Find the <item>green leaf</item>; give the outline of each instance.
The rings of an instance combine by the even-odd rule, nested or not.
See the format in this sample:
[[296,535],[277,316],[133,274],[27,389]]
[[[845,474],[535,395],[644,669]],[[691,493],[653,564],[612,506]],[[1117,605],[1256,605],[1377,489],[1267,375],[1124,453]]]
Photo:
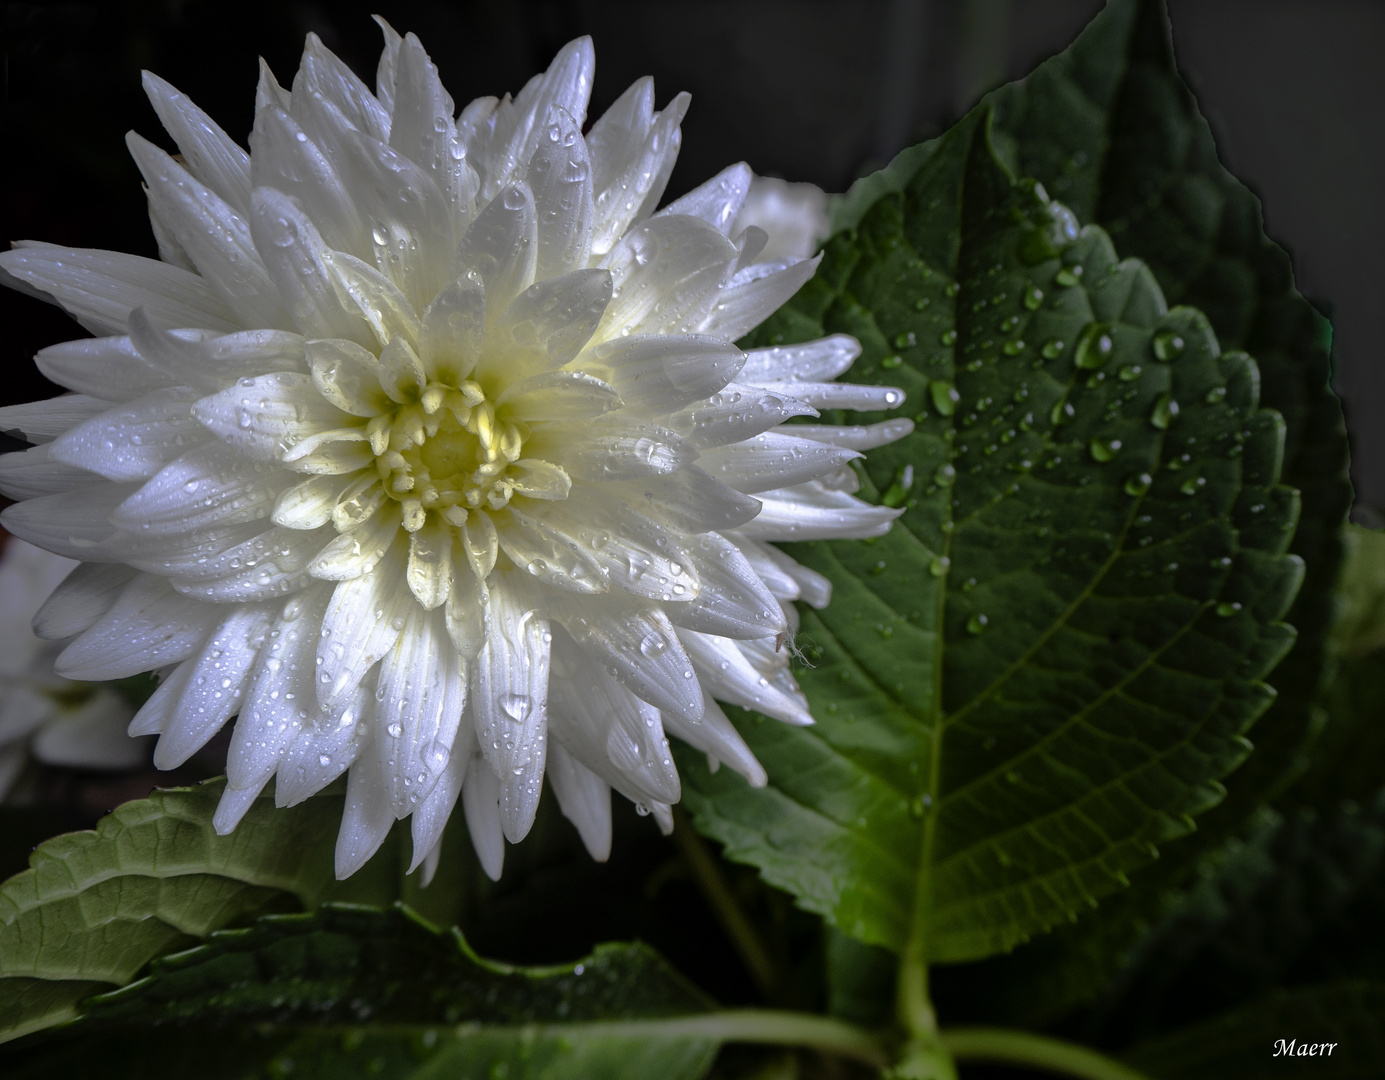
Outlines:
[[[1380,1064],[1385,1058],[1385,983],[1362,980],[1342,980],[1269,995],[1251,1005],[1152,1042],[1127,1056],[1127,1062],[1151,1076],[1168,1080],[1258,1080],[1291,1076],[1369,1079],[1380,1076]],[[1274,1056],[1280,1040],[1295,1042],[1294,1056]],[[1313,1056],[1296,1056],[1304,1045],[1319,1047]],[[1335,1044],[1329,1056],[1321,1056],[1324,1044]]]
[[1258,408],[1256,364],[1242,352],[1222,352],[1200,312],[1167,308],[1146,267],[1118,260],[1101,229],[1081,229],[1030,184],[1014,183],[992,153],[980,113],[948,133],[903,189],[878,201],[855,230],[832,239],[817,277],[757,335],[761,344],[841,330],[856,335],[865,349],[850,377],[905,387],[916,432],[866,459],[862,494],[900,498],[906,512],[881,540],[793,545],[791,554],[833,579],[834,603],[804,617],[799,638],[814,666],[799,675],[820,723],[806,730],[741,718],[741,730],[771,776],[768,790],[750,790],[684,755],[685,796],[701,829],[853,937],[942,961],[967,960],[1005,950],[1094,904],[1224,794],[1218,782],[1247,752],[1243,732],[1274,696],[1260,680],[1294,639],[1280,619],[1298,587],[1302,562],[1282,554],[1297,516],[1297,495],[1277,482],[1284,426],[1277,414]]
[[0,885],[0,1042],[75,1017],[77,1003],[91,994],[128,983],[152,958],[191,945],[213,931],[268,911],[312,908],[329,896],[389,903],[395,894],[394,855],[380,856],[358,876],[340,884],[333,879],[332,844],[343,804],[340,794],[319,796],[291,809],[274,808],[272,796],[259,798],[233,835],[217,836],[211,823],[223,781],[216,781],[193,788],[156,791],[150,798],[126,804],[101,821],[96,830],[59,836],[40,845],[30,857],[30,868]]
[[[135,1031],[151,1042],[228,1044],[236,1048],[235,1075],[269,1074],[339,1078],[372,1076],[607,1077],[693,1078],[706,1073],[719,1042],[706,1034],[665,1033],[657,1023],[621,1027],[621,1022],[687,1018],[708,1012],[709,1001],[643,945],[605,945],[573,965],[521,969],[477,957],[457,931],[441,932],[401,906],[389,911],[328,903],[314,913],[264,917],[251,929],[215,932],[204,945],[155,961],[144,980],[87,1002],[81,1020],[23,1050],[18,1059],[28,1073],[53,1076],[78,1046],[85,1075],[129,1075],[125,1061],[100,1050],[108,1036],[119,1044]],[[100,1071],[100,1061],[111,1061],[111,1072]]]

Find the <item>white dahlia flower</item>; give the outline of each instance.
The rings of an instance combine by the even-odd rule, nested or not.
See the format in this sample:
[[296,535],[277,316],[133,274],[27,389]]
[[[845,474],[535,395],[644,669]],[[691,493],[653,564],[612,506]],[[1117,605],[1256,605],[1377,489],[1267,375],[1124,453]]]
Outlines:
[[859,351],[849,337],[744,353],[733,345],[811,277],[816,261],[756,262],[768,238],[760,228],[734,229],[752,172],[738,164],[654,214],[677,155],[686,94],[655,113],[652,81],[639,80],[583,135],[594,64],[590,40],[574,41],[513,100],[477,99],[458,113],[418,39],[386,36],[375,93],[311,35],[290,91],[263,69],[248,155],[186,97],[152,74],[144,86],[182,155],[173,158],[134,133],[127,142],[144,177],[162,260],[28,242],[0,256],[5,272],[55,299],[97,336],[42,350],[38,367],[73,394],[3,411],[0,427],[19,428],[39,445],[0,461],[0,488],[21,501],[3,514],[7,529],[81,564],[49,600],[38,630],[51,637],[78,635],[56,662],[66,677],[102,681],[160,668],[164,681],[129,730],[158,736],[156,764],[176,767],[237,713],[216,828],[228,833],[272,777],[280,805],[296,804],[350,770],[336,868],[346,877],[374,852],[396,819],[412,816],[414,863],[432,871],[441,832],[460,794],[480,862],[491,876],[533,821],[544,775],[595,858],[610,849],[610,787],[654,813],[666,829],[679,786],[666,732],[763,784],[764,773],[712,698],[803,725],[812,721],[781,647],[796,625],[792,600],[826,604],[829,584],[765,541],[881,535],[898,512],[853,498],[849,460],[910,430],[904,418],[860,428],[782,424],[825,407],[885,411],[903,403],[900,389],[833,384]]
[[5,540],[0,561],[0,799],[7,797],[30,757],[46,765],[97,770],[133,768],[148,761],[147,740],[131,740],[125,732],[136,709],[113,687],[68,681],[53,673],[53,664],[63,645],[36,637],[30,625],[45,599],[77,564],[12,537]]

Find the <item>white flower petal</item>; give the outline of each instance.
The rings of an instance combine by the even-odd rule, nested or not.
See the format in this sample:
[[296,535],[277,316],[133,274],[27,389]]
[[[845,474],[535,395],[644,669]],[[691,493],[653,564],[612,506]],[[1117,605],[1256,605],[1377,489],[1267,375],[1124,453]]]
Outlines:
[[253,672],[252,667],[267,636],[272,619],[269,605],[236,605],[221,621],[204,643],[199,656],[189,661],[193,667],[183,681],[183,688],[171,710],[154,753],[154,764],[160,769],[170,769],[181,765],[206,743],[238,710]]
[[466,558],[458,552],[454,543],[453,566],[450,593],[444,609],[447,629],[455,649],[467,662],[475,659],[484,643],[489,603],[489,592],[484,582],[475,573]]
[[51,452],[51,444],[45,444],[18,451],[7,452],[0,456],[0,495],[19,500],[40,496],[59,494],[77,485],[90,482],[93,477],[85,470],[55,459]]
[[204,604],[176,593],[166,580],[145,573],[126,586],[110,609],[62,651],[54,668],[64,678],[89,681],[103,681],[128,677],[181,661],[192,655],[217,623],[222,614],[215,605]]
[[288,477],[265,464],[228,455],[217,444],[208,444],[187,453],[165,467],[116,508],[110,518],[117,526],[135,535],[189,533],[209,526],[251,521],[269,514]]
[[724,762],[747,779],[752,787],[764,787],[767,783],[767,774],[737,731],[714,700],[708,696],[704,716],[694,724],[682,718],[670,716],[664,717],[664,725],[667,731],[720,762]]
[[606,421],[567,425],[547,435],[540,445],[541,450],[547,450],[576,479],[594,483],[601,483],[673,473],[691,465],[697,458],[696,450],[672,432],[656,426],[633,424],[621,414]]
[[769,382],[814,382],[833,379],[847,371],[861,351],[860,343],[850,336],[838,334],[806,343],[749,350],[742,374],[749,381],[759,385]]
[[487,319],[493,319],[533,282],[537,251],[537,215],[532,193],[528,185],[522,180],[508,186],[481,211],[461,242],[457,252],[458,277],[477,274],[484,283]]
[[508,306],[493,332],[494,344],[502,357],[511,357],[517,345],[524,354],[514,360],[529,360],[530,352],[547,361],[538,368],[562,366],[571,362],[589,342],[611,300],[613,287],[611,274],[605,268],[575,270],[534,284],[522,293]]
[[158,217],[196,268],[243,324],[282,329],[290,328],[290,322],[256,250],[245,218],[212,190],[199,182],[163,151],[131,131],[126,140],[130,153],[145,179],[150,202]]
[[551,421],[588,420],[621,406],[621,399],[613,387],[592,375],[575,371],[557,371],[540,374],[513,383],[497,398],[497,405],[508,405],[514,414],[530,424]]
[[283,372],[240,380],[225,391],[196,400],[191,411],[203,427],[248,457],[264,461],[276,461],[299,442],[314,434],[341,427],[344,419],[340,410],[317,393],[310,377],[297,373]]
[[676,161],[681,139],[679,126],[691,100],[687,93],[678,93],[660,114],[652,114],[653,82],[648,78],[637,81],[592,127],[586,138],[593,167],[596,208],[592,245],[594,257],[609,252],[632,224],[651,213],[662,195]]
[[683,630],[678,633],[693,664],[714,697],[796,725],[813,724],[812,716],[797,698],[786,693],[752,665],[735,641],[724,637]]
[[[392,115],[394,111],[397,76],[402,39],[396,30],[381,16],[375,15],[371,18],[381,29],[384,41],[384,45],[377,67],[375,96],[387,113]],[[392,120],[391,127],[392,133],[394,124]]]
[[549,744],[547,775],[563,814],[576,828],[588,852],[595,861],[604,862],[609,858],[612,839],[612,823],[610,801],[610,786],[567,751],[556,738]]
[[509,575],[491,589],[489,633],[476,663],[476,684],[472,704],[479,745],[488,767],[499,779],[501,820],[506,838],[516,843],[528,832],[537,809],[546,751],[551,632],[545,619],[538,617],[525,584]]
[[774,594],[736,546],[717,532],[709,532],[688,538],[685,543],[685,555],[690,559],[701,584],[697,597],[686,604],[669,605],[665,610],[672,622],[681,627],[736,638],[749,638],[779,635],[786,629],[781,611]]
[[773,392],[788,394],[819,409],[845,409],[857,411],[884,411],[900,407],[905,401],[904,391],[897,387],[875,386],[841,383],[786,382],[782,383],[764,382],[764,388]]
[[728,236],[750,189],[753,173],[748,165],[743,162],[728,167],[692,191],[671,203],[654,216],[686,215],[700,219],[714,226],[724,235]]
[[50,445],[55,459],[117,481],[147,480],[187,451],[205,441],[206,437],[192,412],[196,391],[180,387],[154,391],[124,405],[112,408],[85,422],[74,426]]
[[467,770],[462,792],[465,817],[473,845],[483,870],[493,881],[498,881],[503,867],[504,849],[504,836],[499,804],[500,794],[499,780],[484,759],[477,755]]
[[494,525],[500,548],[515,565],[539,581],[562,590],[588,594],[604,592],[609,588],[595,554],[553,525],[535,516],[543,507],[534,508],[527,514],[512,507],[496,517]]
[[759,499],[737,492],[695,466],[688,466],[673,473],[622,482],[619,489],[631,503],[651,517],[692,533],[742,526],[756,517],[762,505]]
[[[379,510],[361,524],[337,536],[309,564],[309,573],[315,578],[331,581],[349,581],[370,573],[385,557],[391,546],[399,540],[401,513],[398,504],[391,501],[390,505]],[[403,561],[402,553],[398,561]]]
[[386,345],[398,335],[404,335],[410,340],[416,340],[419,332],[419,321],[413,303],[388,276],[363,261],[342,251],[324,251],[321,257],[343,309],[361,315],[370,326],[379,345]]
[[110,514],[136,487],[132,484],[98,483],[75,488],[63,493],[28,499],[8,507],[0,515],[0,524],[12,534],[32,544],[68,558],[105,561],[101,546],[117,534],[110,522]]
[[242,215],[248,211],[250,199],[250,157],[209,116],[169,83],[146,70],[142,75],[142,85],[162,124],[175,141],[190,173]]
[[286,807],[296,805],[320,791],[342,774],[357,760],[371,735],[375,713],[373,690],[367,679],[340,714],[299,729],[297,736],[282,753],[275,775],[275,800],[277,806]]
[[409,588],[424,610],[431,611],[445,603],[452,591],[452,527],[431,516],[422,528],[410,535],[408,563],[406,575]]
[[639,335],[612,341],[597,347],[591,352],[592,364],[614,386],[628,407],[657,413],[670,413],[719,391],[735,378],[744,362],[744,353],[723,339],[682,333],[678,335]]
[[541,121],[537,146],[529,163],[527,177],[534,197],[538,219],[536,274],[541,279],[550,278],[572,267],[585,265],[590,254],[594,211],[591,168],[586,143],[582,136],[580,122],[559,105],[555,105]]
[[324,46],[320,38],[309,32],[299,70],[293,84],[295,99],[301,90],[306,94],[320,93],[335,104],[357,128],[374,138],[384,140],[389,136],[390,122],[388,113],[366,86],[342,60]]
[[33,617],[33,631],[39,638],[59,640],[75,636],[87,629],[108,611],[124,588],[137,573],[131,568],[117,564],[80,563],[52,592]]
[[35,357],[35,365],[50,380],[71,390],[113,402],[125,401],[167,387],[167,380],[161,371],[145,360],[127,336],[80,339],[43,348]]
[[356,872],[376,853],[388,835],[395,819],[379,764],[371,754],[367,753],[357,758],[350,768],[344,808],[335,851],[335,874],[342,881]]
[[[476,759],[477,749],[474,720],[469,710],[462,713],[453,744],[441,774],[427,796],[421,800],[412,813],[413,856],[407,872],[411,873],[438,848],[443,832],[465,782],[472,761]],[[433,874],[425,867],[423,884],[427,885]]]
[[755,519],[739,527],[742,534],[750,538],[780,541],[799,541],[834,538],[863,539],[883,535],[903,510],[868,504],[848,493],[827,489],[816,481],[760,494],[763,508]]
[[642,701],[585,656],[570,640],[559,639],[554,648],[555,667],[550,690],[550,722],[553,739],[562,742],[580,762],[629,798],[636,802],[677,801],[680,795],[680,783],[662,727],[659,710]]
[[309,338],[344,338],[365,345],[374,344],[374,336],[364,319],[344,307],[323,257],[328,250],[315,224],[290,197],[279,191],[261,187],[253,192],[250,227],[256,247],[265,263],[267,271],[298,329]]
[[479,188],[479,179],[466,160],[465,149],[457,133],[453,118],[455,107],[451,97],[442,86],[437,72],[417,38],[411,33],[397,45],[392,104],[382,102],[391,113],[389,145],[428,171],[449,204],[454,219],[460,226],[469,222],[474,212],[473,200]]
[[746,441],[705,449],[699,458],[700,466],[719,480],[744,493],[755,493],[805,482],[838,468],[862,456],[859,452],[814,440],[799,437],[785,432],[764,432]]
[[148,363],[164,372],[167,377],[162,384],[201,388],[203,392],[223,389],[230,380],[256,377],[263,374],[288,371],[306,371],[304,338],[288,331],[260,330],[218,335],[209,331],[161,330],[152,323],[143,309],[136,309],[130,316],[131,341]]
[[714,332],[732,341],[742,337],[781,307],[812,277],[821,259],[821,255],[792,263],[772,273],[763,273],[758,266],[742,271],[725,286],[710,315],[697,327],[704,332]]
[[289,528],[307,531],[317,529],[332,520],[333,511],[343,490],[348,486],[341,478],[330,475],[312,477],[285,490],[277,499],[271,515],[273,523]]
[[309,532],[276,527],[195,564],[171,580],[175,588],[186,595],[223,604],[244,603],[281,597],[309,584],[308,567],[331,537],[331,531],[326,529]]
[[125,333],[130,312],[143,306],[157,325],[164,327],[188,327],[222,331],[238,329],[234,317],[223,302],[199,276],[169,264],[125,253],[70,248],[24,240],[10,251],[0,252],[0,269],[50,295],[80,323],[95,335]]
[[[610,340],[626,334],[682,333],[694,330],[703,324],[720,298],[720,287],[738,256],[735,247],[715,227],[696,218],[682,217],[655,218],[622,237],[601,263],[613,273],[614,294],[596,334],[597,340]],[[735,339],[727,335],[717,335],[721,342]]]
[[436,296],[425,309],[419,334],[419,350],[429,375],[434,378],[458,382],[470,375],[475,365],[485,333],[486,315],[486,292],[478,274],[455,281]]
[[[761,387],[739,382],[730,382],[705,401],[700,401],[667,421],[670,427],[686,435],[695,447],[714,447],[744,440],[794,417],[819,414],[812,407],[790,396],[767,392]],[[798,434],[801,426],[794,424],[793,433]]]
[[72,428],[111,408],[111,402],[83,394],[69,393],[36,402],[0,407],[0,431],[7,433],[15,432],[31,443],[48,443]]
[[359,577],[336,586],[321,621],[321,636],[316,659],[318,702],[325,711],[331,711],[352,695],[365,675],[393,646],[406,621],[413,600],[404,581],[404,559],[397,554],[382,560],[375,568]]
[[465,672],[447,634],[441,612],[426,612],[414,606],[390,653],[381,662],[378,689],[375,746],[380,773],[396,816],[403,819],[431,792],[449,762],[466,694]]
[[796,424],[784,431],[801,438],[814,440],[860,451],[868,450],[889,444],[909,435],[914,430],[914,422],[906,417],[898,417],[870,425],[841,426]]
[[586,600],[579,602],[556,596],[547,601],[552,614],[582,650],[641,699],[666,714],[677,714],[692,720],[700,717],[704,710],[703,692],[672,624],[659,608],[637,606],[635,602]]

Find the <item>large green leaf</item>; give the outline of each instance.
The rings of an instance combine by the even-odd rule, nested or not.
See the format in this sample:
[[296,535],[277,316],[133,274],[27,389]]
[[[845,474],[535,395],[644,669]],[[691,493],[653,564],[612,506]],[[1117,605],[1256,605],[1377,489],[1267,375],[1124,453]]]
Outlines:
[[1014,182],[992,152],[981,113],[949,132],[899,193],[880,199],[855,229],[831,240],[817,277],[761,331],[760,344],[843,330],[864,344],[852,378],[904,386],[916,432],[867,458],[863,494],[907,507],[890,534],[876,542],[795,544],[791,553],[833,579],[834,603],[804,617],[800,638],[814,666],[799,675],[820,723],[807,730],[743,719],[741,729],[771,776],[768,790],[750,790],[684,756],[687,800],[701,829],[853,937],[941,960],[965,960],[1001,951],[1093,905],[1224,794],[1218,782],[1247,752],[1244,731],[1274,696],[1260,679],[1294,640],[1281,618],[1299,584],[1302,561],[1282,554],[1296,521],[1297,495],[1277,483],[1284,423],[1258,405],[1256,364],[1242,352],[1222,352],[1200,312],[1167,308],[1146,267],[1118,260],[1101,229],[1081,229],[1030,184]]
[[221,1076],[284,1075],[339,1078],[374,1076],[602,1077],[688,1079],[705,1073],[717,1048],[716,1038],[657,1023],[705,1014],[709,1001],[642,945],[606,945],[576,963],[548,968],[516,968],[479,959],[457,931],[440,932],[403,907],[387,910],[327,904],[314,913],[263,917],[252,929],[214,933],[206,944],[154,962],[147,978],[86,1003],[82,1018],[61,1032],[40,1036],[11,1056],[6,1075],[55,1075],[70,1064],[92,1077],[137,1076],[148,1062],[137,1047],[144,1042],[195,1061],[198,1045],[228,1048],[211,1067]]
[[96,830],[59,836],[40,845],[31,856],[30,868],[0,885],[0,1042],[69,1019],[82,998],[127,983],[153,958],[195,943],[213,931],[267,911],[311,908],[328,897],[387,903],[394,898],[398,874],[389,854],[379,857],[357,877],[343,884],[334,881],[331,845],[343,804],[340,794],[319,796],[291,809],[275,809],[272,797],[259,798],[233,835],[218,837],[210,824],[223,782],[217,781],[194,788],[156,791],[150,798],[126,804],[101,821]]

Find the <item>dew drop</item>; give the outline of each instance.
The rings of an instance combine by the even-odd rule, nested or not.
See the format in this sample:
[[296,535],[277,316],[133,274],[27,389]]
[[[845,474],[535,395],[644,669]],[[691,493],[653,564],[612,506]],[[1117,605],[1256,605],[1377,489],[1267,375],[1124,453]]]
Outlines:
[[528,717],[532,709],[532,701],[528,695],[517,693],[506,693],[498,696],[497,703],[505,716],[518,723],[523,723]]
[[1092,323],[1087,326],[1077,344],[1075,352],[1075,363],[1079,368],[1091,370],[1104,366],[1110,358],[1114,345],[1107,325],[1100,323]]
[[1039,287],[1031,286],[1025,290],[1023,297],[1023,303],[1026,309],[1031,310],[1037,310],[1041,305],[1044,298],[1044,293]]
[[1167,429],[1172,421],[1179,413],[1179,404],[1169,393],[1165,393],[1157,399],[1150,416],[1150,422],[1156,428],[1162,430]]
[[666,652],[668,648],[668,642],[662,634],[652,631],[643,637],[639,645],[640,652],[647,658],[654,659]]
[[1124,488],[1126,494],[1132,496],[1140,496],[1148,491],[1152,483],[1152,477],[1147,473],[1134,474],[1125,481]]
[[947,416],[953,415],[960,400],[960,394],[953,384],[945,381],[935,380],[930,383],[929,392],[935,409],[940,415]]
[[939,341],[944,346],[951,346],[955,344],[958,339],[958,332],[954,329],[949,329],[940,335]]
[[403,732],[402,724],[398,722],[394,722],[388,726],[386,730],[391,737],[398,738],[402,736]]
[[929,574],[935,578],[939,578],[945,575],[950,565],[950,558],[947,556],[936,556],[930,561],[929,568]]
[[1062,353],[1065,347],[1064,342],[1056,338],[1050,340],[1044,344],[1041,350],[1041,355],[1046,359],[1050,360],[1057,359]]
[[1165,361],[1171,361],[1181,356],[1187,345],[1182,337],[1173,331],[1161,331],[1152,338],[1152,349],[1158,360]]
[[1089,451],[1095,460],[1102,463],[1108,462],[1114,459],[1122,446],[1121,439],[1106,439],[1098,437],[1092,439],[1089,444]]
[[1059,270],[1054,279],[1057,285],[1066,288],[1077,286],[1083,273],[1083,267],[1079,264]]
[[1222,602],[1217,605],[1215,610],[1217,615],[1224,618],[1232,616],[1243,607],[1239,602]]
[[966,627],[967,631],[973,635],[978,635],[982,633],[987,629],[989,618],[984,614],[979,613],[970,617],[967,622]]

